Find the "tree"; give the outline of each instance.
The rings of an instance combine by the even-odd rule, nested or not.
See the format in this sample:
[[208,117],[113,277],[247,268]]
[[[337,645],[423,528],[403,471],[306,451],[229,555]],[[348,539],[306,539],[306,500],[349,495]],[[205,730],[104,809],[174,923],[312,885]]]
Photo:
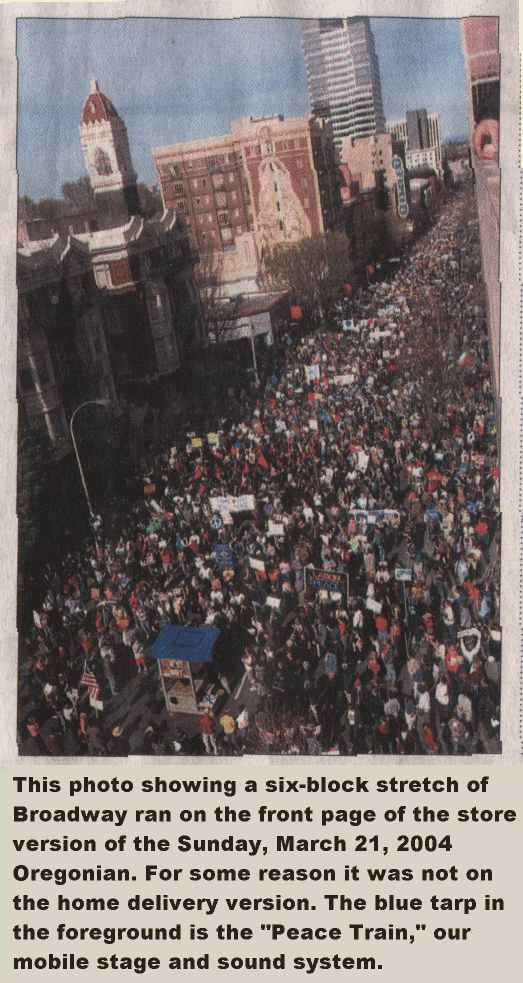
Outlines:
[[62,193],[66,209],[79,212],[91,211],[95,209],[95,199],[89,178],[85,175],[74,181],[67,182],[62,185]]
[[343,284],[352,279],[353,269],[350,244],[345,233],[335,231],[302,240],[294,245],[278,244],[265,251],[263,258],[263,278],[268,289],[289,291],[292,302],[298,303],[302,307],[306,320],[314,327],[337,320],[336,306],[340,299]]
[[151,218],[163,212],[163,204],[161,194],[156,186],[152,189],[142,183],[138,183],[137,188],[142,213],[145,218]]
[[44,198],[35,203],[35,213],[33,216],[34,220],[39,218],[51,223],[67,214],[67,206],[63,199],[48,198]]
[[194,281],[198,293],[201,325],[203,337],[216,345],[221,345],[228,340],[229,332],[235,327],[239,312],[241,297],[229,298],[224,294],[223,269],[224,261],[222,252],[209,249],[200,252],[194,270]]
[[25,195],[18,198],[18,221],[29,221],[35,217],[36,203],[28,196]]

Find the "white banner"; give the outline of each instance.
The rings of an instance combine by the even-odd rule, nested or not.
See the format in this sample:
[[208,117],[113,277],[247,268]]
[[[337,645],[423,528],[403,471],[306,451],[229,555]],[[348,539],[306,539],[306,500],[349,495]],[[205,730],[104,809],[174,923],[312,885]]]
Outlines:
[[210,505],[212,510],[221,514],[226,513],[230,513],[246,511],[253,511],[255,508],[255,497],[251,494],[247,494],[236,497],[232,496],[219,496],[210,498]]
[[304,366],[305,377],[307,382],[312,382],[320,379],[320,367],[318,363],[314,365]]

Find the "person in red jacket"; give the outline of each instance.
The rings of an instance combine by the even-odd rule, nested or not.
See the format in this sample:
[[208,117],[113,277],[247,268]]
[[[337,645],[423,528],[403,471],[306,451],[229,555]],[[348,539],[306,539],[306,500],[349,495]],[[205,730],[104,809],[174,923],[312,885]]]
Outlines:
[[209,709],[206,709],[200,718],[200,730],[206,754],[211,754],[218,755],[218,750],[215,734],[216,728],[216,723]]

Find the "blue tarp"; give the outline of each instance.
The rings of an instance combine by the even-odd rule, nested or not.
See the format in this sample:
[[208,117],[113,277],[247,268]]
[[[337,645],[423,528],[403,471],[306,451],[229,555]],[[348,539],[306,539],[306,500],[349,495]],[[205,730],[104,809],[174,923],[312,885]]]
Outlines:
[[218,629],[211,627],[195,627],[168,625],[161,629],[159,636],[152,646],[152,653],[155,658],[181,660],[192,662],[208,662],[212,661],[213,648],[220,633]]

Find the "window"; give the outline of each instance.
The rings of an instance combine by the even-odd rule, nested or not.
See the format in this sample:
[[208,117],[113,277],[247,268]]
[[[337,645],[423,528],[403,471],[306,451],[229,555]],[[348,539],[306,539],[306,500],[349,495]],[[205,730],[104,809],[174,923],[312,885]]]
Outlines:
[[213,215],[210,211],[207,216],[207,220],[209,224],[212,224],[213,220]]
[[233,172],[229,172],[228,178],[229,184],[233,184],[235,179],[235,176]]
[[241,226],[237,226],[235,230],[236,234],[237,235],[241,235],[243,232],[243,227]]
[[174,186],[174,193],[178,195],[183,195],[184,193],[184,187],[183,183],[176,183]]
[[193,188],[196,189],[198,188],[198,181],[197,179],[193,179],[191,183]]
[[237,199],[237,193],[234,189],[231,193],[231,197],[233,201],[236,201]]
[[284,224],[282,220],[280,218],[279,223],[280,232],[284,230]]
[[178,165],[174,164],[170,164],[167,169],[170,176],[175,178],[179,176],[179,170]]
[[239,218],[240,216],[240,211],[237,207],[233,212],[234,218]]
[[228,212],[221,212],[217,214],[218,223],[221,225],[228,225],[229,223],[229,217]]

